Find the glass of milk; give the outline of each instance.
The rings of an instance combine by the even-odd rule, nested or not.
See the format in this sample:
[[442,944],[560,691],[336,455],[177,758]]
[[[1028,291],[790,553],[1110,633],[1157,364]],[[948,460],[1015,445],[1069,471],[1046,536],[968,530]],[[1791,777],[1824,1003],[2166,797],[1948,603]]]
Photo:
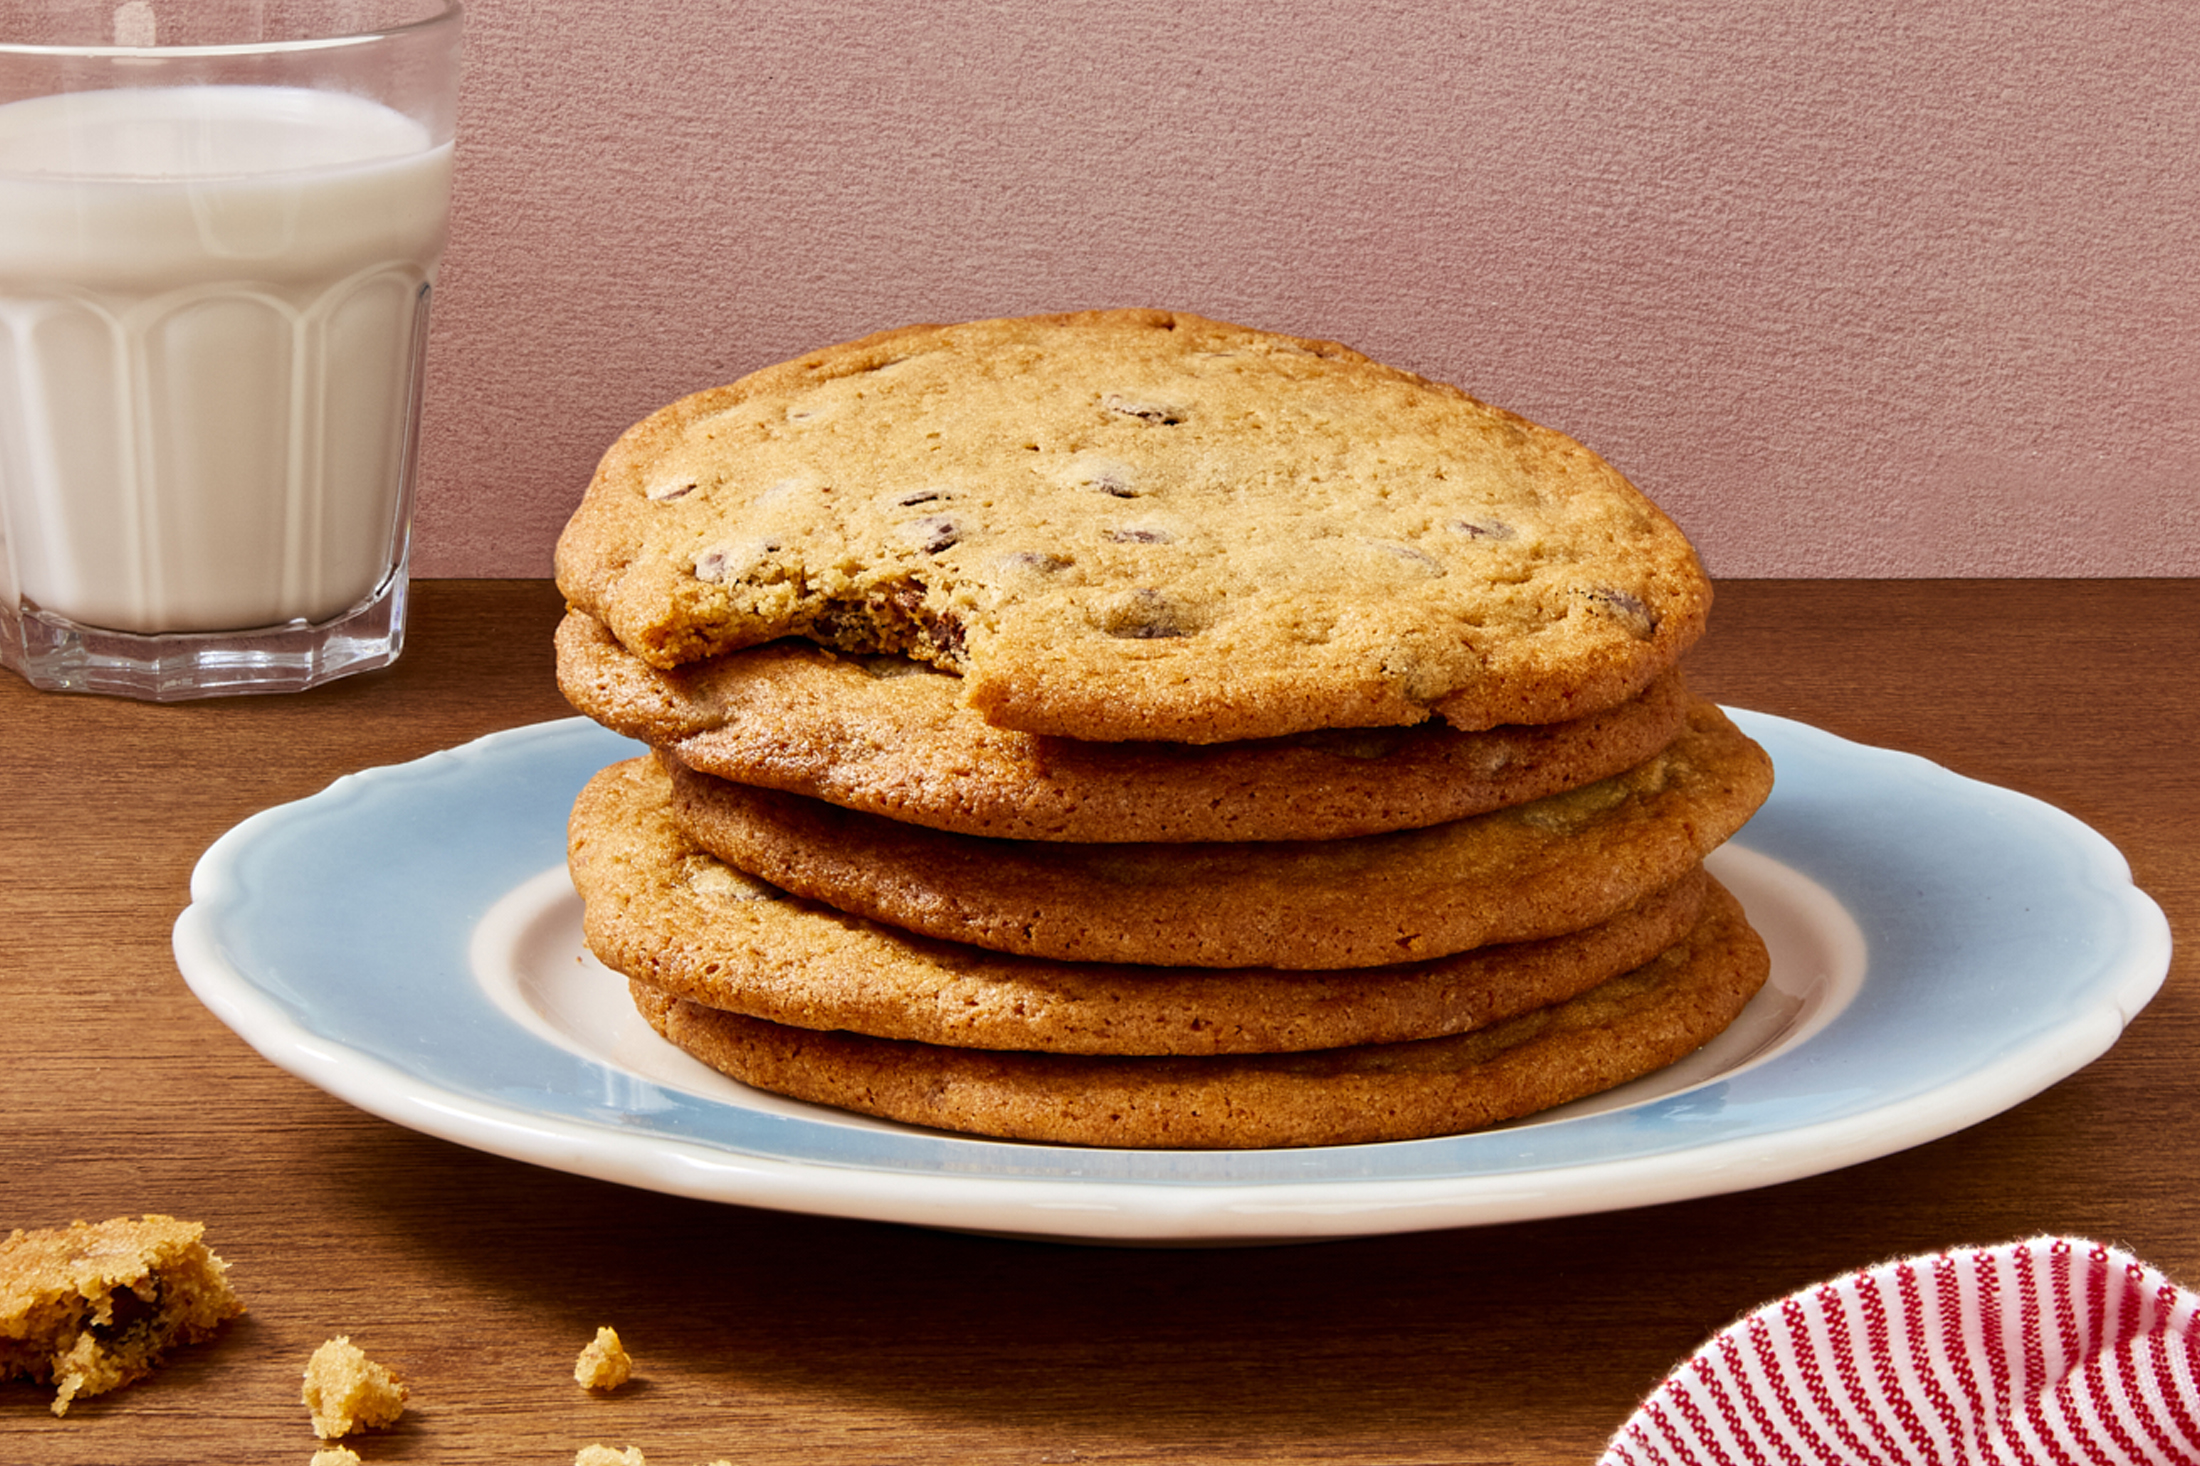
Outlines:
[[401,645],[428,304],[446,234],[461,20],[452,0],[0,0],[0,661],[40,687],[161,700],[302,688],[392,662]]

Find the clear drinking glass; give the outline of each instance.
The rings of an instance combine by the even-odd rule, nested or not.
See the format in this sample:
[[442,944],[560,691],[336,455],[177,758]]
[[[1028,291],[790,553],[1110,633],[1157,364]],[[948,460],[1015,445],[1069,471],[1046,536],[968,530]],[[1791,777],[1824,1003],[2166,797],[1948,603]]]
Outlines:
[[453,0],[132,0],[97,4],[0,0],[0,661],[40,687],[163,700],[302,688],[394,661],[402,644],[412,500],[429,298],[446,234],[461,21]]

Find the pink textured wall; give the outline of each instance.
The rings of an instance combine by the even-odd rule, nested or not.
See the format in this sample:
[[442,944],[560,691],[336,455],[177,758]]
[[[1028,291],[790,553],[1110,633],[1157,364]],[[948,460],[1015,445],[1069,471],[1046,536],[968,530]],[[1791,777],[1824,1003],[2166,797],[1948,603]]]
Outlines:
[[1799,7],[1751,0],[1118,0],[1097,4],[916,0],[472,0],[453,239],[438,296],[416,569],[424,575],[537,575],[598,454],[624,426],[667,400],[811,347],[905,322],[1122,304],[1158,304],[1343,341],[1568,430],[1609,457],[1682,522],[1717,575],[2200,575],[2200,23],[2187,0],[1881,0]]

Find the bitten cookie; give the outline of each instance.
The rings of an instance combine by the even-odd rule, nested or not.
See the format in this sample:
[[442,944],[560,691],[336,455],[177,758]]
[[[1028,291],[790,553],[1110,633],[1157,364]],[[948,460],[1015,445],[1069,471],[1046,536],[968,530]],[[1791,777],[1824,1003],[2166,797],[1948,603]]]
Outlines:
[[1459,1033],[1573,995],[1644,962],[1679,939],[1697,920],[1707,879],[1699,867],[1598,925],[1549,940],[1492,947],[1422,963],[1338,972],[1151,968],[1018,957],[913,935],[799,900],[727,867],[688,840],[669,816],[667,777],[652,759],[635,759],[599,772],[577,799],[571,821],[570,870],[584,901],[585,939],[600,961],[629,978],[706,1005],[797,1027],[839,1029],[948,1046],[1101,1054],[1200,1054],[1295,1051]]
[[1000,838],[1099,843],[1332,839],[1430,825],[1528,801],[1618,773],[1667,746],[1682,728],[1689,699],[1678,668],[1616,708],[1565,722],[1465,732],[1435,721],[1408,728],[1320,730],[1273,739],[1213,744],[1082,741],[994,728],[960,701],[960,679],[907,659],[836,654],[800,640],[779,641],[666,672],[629,653],[592,618],[576,610],[564,619],[555,637],[560,688],[576,709],[614,730],[664,748],[690,768],[736,782],[786,791],[933,829]]
[[962,699],[996,726],[1087,739],[1210,742],[1444,719],[1461,728],[1564,721],[1627,701],[1673,664],[1704,626],[1711,588],[1683,534],[1615,470],[1569,437],[1343,347],[1162,311],[1104,311],[893,330],[815,352],[670,405],[627,432],[605,457],[557,549],[559,587],[641,659],[665,669],[792,635],[850,652],[901,655],[960,673]]
[[1730,894],[1713,883],[1705,915],[1688,938],[1646,965],[1566,1002],[1455,1037],[1298,1054],[1186,1058],[1103,1058],[948,1048],[786,1027],[717,1011],[637,983],[632,989],[639,1010],[670,1042],[746,1084],[801,1099],[909,1123],[985,1135],[1079,1145],[1154,1148],[1243,1148],[1349,1144],[1410,1139],[1481,1128],[1605,1090],[1676,1061],[1726,1029],[1770,974],[1768,954]]
[[1644,762],[1611,778],[1526,804],[1432,827],[1343,840],[1228,844],[1063,845],[945,834],[673,768],[673,816],[696,843],[732,866],[804,897],[916,932],[1007,952],[1069,960],[1213,967],[1345,968],[1421,960],[1486,944],[1547,938],[1598,922],[1679,878],[1743,825],[1771,791],[1770,760],[1716,706],[1699,702],[1682,737]]

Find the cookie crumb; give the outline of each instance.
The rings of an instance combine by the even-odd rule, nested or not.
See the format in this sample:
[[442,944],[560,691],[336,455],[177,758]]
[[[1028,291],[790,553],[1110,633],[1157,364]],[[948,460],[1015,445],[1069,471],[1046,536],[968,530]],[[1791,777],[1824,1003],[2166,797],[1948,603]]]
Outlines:
[[225,1321],[246,1311],[225,1280],[226,1264],[202,1244],[203,1224],[149,1214],[37,1231],[14,1230],[0,1244],[0,1380],[19,1374],[58,1386],[52,1413],[65,1416],[72,1399],[105,1392],[148,1376],[171,1346],[205,1340]]
[[623,1347],[615,1330],[607,1326],[598,1329],[594,1338],[580,1353],[573,1372],[576,1382],[591,1390],[610,1391],[619,1388],[631,1378],[633,1361]]
[[389,1369],[372,1361],[345,1335],[326,1340],[313,1354],[306,1369],[301,1399],[311,1412],[315,1433],[325,1440],[338,1438],[357,1429],[393,1425],[402,1413],[407,1400],[407,1388]]
[[338,1446],[325,1446],[316,1450],[309,1462],[309,1466],[363,1466],[361,1457],[347,1447]]
[[582,1448],[576,1455],[574,1466],[646,1466],[645,1458],[638,1447],[629,1447],[622,1451],[598,1444],[592,1444]]

